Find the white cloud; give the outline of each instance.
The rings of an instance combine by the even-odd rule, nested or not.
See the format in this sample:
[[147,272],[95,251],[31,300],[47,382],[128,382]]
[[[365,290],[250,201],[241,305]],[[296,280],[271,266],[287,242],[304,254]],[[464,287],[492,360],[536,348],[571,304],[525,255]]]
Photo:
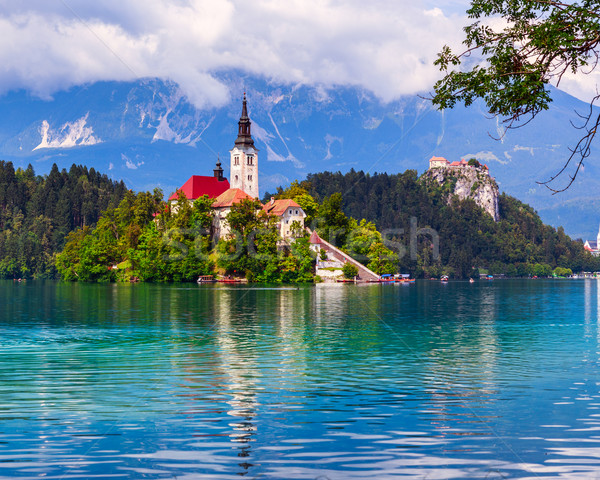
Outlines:
[[467,154],[462,156],[463,159],[467,159],[474,158],[481,162],[490,162],[494,161],[504,165],[510,163],[510,156],[506,162],[497,157],[493,152],[489,151],[481,151],[474,154]]
[[[168,78],[178,83],[187,97],[198,107],[220,106],[229,100],[230,92],[216,77],[216,73],[231,68],[286,83],[319,86],[327,101],[326,88],[335,85],[352,85],[367,88],[385,102],[406,94],[430,91],[440,74],[433,62],[444,43],[459,48],[463,37],[462,27],[471,22],[464,14],[469,5],[468,0],[344,0],[289,0],[285,2],[273,0],[183,0],[176,2],[165,0],[106,0],[99,2],[68,0],[57,2],[30,0],[23,2],[0,0],[0,27],[3,37],[0,47],[0,92],[23,88],[44,99],[67,87],[100,80],[130,80],[142,77]],[[599,73],[593,75],[565,76],[560,87],[586,101],[593,96],[600,81]]]
[[129,169],[136,170],[136,169],[144,164],[144,162],[142,161],[136,163],[131,160],[127,155],[123,154],[121,154],[121,158],[125,161],[125,166]]
[[230,96],[227,88],[215,78],[215,72],[235,68],[286,83],[300,83],[328,87],[334,85],[357,85],[370,90],[385,101],[407,94],[429,90],[440,74],[432,63],[444,42],[456,45],[462,37],[461,27],[467,22],[463,17],[443,12],[462,10],[451,0],[433,6],[431,1],[387,0],[357,1],[290,0],[286,2],[263,0],[248,2],[241,0],[184,0],[180,2],[131,0],[92,2],[85,0],[12,2],[0,0],[0,27],[4,38],[0,45],[0,92],[23,87],[41,97],[49,97],[56,91],[73,85],[100,80],[129,80],[140,77],[170,78],[179,84],[190,100],[199,107],[224,104]]

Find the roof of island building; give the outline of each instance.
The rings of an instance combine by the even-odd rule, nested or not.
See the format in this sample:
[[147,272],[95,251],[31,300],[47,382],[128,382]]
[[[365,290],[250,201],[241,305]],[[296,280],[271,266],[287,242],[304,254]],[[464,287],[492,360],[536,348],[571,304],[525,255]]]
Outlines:
[[309,241],[309,243],[314,245],[323,244],[323,242],[319,236],[316,231],[313,231],[310,236]]
[[205,176],[193,175],[174,193],[169,197],[168,201],[176,201],[179,197],[178,192],[183,192],[188,200],[195,200],[206,194],[209,198],[216,198],[230,188],[229,181],[223,177],[223,170],[219,159],[213,172],[214,172],[213,176]]
[[267,214],[279,216],[282,216],[288,208],[301,209],[301,206],[291,199],[284,199],[276,200],[272,197],[270,201],[265,204],[263,208]]
[[219,195],[216,199],[212,206],[214,208],[221,208],[230,207],[234,204],[240,203],[243,199],[254,200],[254,198],[249,195],[239,188],[229,189]]

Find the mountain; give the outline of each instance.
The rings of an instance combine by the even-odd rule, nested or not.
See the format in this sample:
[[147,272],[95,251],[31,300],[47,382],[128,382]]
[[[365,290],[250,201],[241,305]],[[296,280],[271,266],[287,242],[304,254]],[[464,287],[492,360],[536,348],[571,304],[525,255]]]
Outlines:
[[38,173],[48,173],[53,162],[68,169],[72,163],[87,165],[124,181],[133,190],[150,190],[159,185],[167,195],[184,183],[191,174],[210,175],[219,154],[227,173],[230,149],[236,137],[243,90],[247,90],[253,137],[259,149],[260,195],[313,172],[358,170],[395,173],[410,169],[424,172],[432,155],[443,156],[451,161],[474,157],[487,164],[500,189],[535,207],[545,222],[555,226],[561,225],[574,237],[595,238],[599,218],[597,207],[600,203],[600,164],[591,157],[568,192],[553,196],[550,191],[535,182],[547,179],[561,168],[579,132],[570,126],[569,121],[581,123],[575,112],[585,113],[590,106],[555,89],[552,107],[528,125],[502,135],[502,130],[495,119],[488,119],[481,105],[438,112],[425,100],[414,95],[386,104],[364,90],[353,87],[330,88],[282,85],[231,71],[220,75],[234,96],[228,104],[217,108],[198,109],[191,104],[176,84],[158,79],[144,79],[134,82],[100,82],[63,91],[46,100],[35,98],[22,91],[8,93],[0,99],[0,157],[24,168],[30,162]]

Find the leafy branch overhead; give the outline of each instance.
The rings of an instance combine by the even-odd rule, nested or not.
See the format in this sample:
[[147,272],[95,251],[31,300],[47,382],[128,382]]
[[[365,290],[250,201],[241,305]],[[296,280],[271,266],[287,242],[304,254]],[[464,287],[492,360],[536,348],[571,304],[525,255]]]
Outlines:
[[[490,113],[502,118],[508,129],[526,124],[542,111],[547,110],[551,100],[549,84],[559,86],[565,74],[589,74],[598,67],[600,40],[600,1],[586,0],[575,3],[545,0],[472,0],[468,15],[475,22],[465,27],[464,51],[456,55],[449,46],[444,46],[435,63],[446,76],[435,84],[432,102],[440,108],[452,108],[459,102],[469,106],[478,98],[485,102]],[[590,148],[600,122],[600,116],[592,109],[597,96],[591,102],[589,111],[581,115],[582,124],[573,126],[583,131],[581,137],[560,171],[544,183],[552,192],[564,191],[572,184],[584,161],[591,153]],[[549,185],[571,165],[575,168],[567,185],[558,189]]]

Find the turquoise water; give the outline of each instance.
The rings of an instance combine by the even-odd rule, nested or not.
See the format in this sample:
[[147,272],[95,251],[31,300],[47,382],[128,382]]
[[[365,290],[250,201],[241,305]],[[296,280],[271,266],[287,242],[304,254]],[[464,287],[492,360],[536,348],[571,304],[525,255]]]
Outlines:
[[270,479],[407,479],[600,478],[600,310],[600,280],[506,280],[471,284],[464,282],[418,282],[414,285],[312,286],[296,288],[175,285],[75,285],[50,282],[0,282],[0,478],[81,479],[85,478]]

